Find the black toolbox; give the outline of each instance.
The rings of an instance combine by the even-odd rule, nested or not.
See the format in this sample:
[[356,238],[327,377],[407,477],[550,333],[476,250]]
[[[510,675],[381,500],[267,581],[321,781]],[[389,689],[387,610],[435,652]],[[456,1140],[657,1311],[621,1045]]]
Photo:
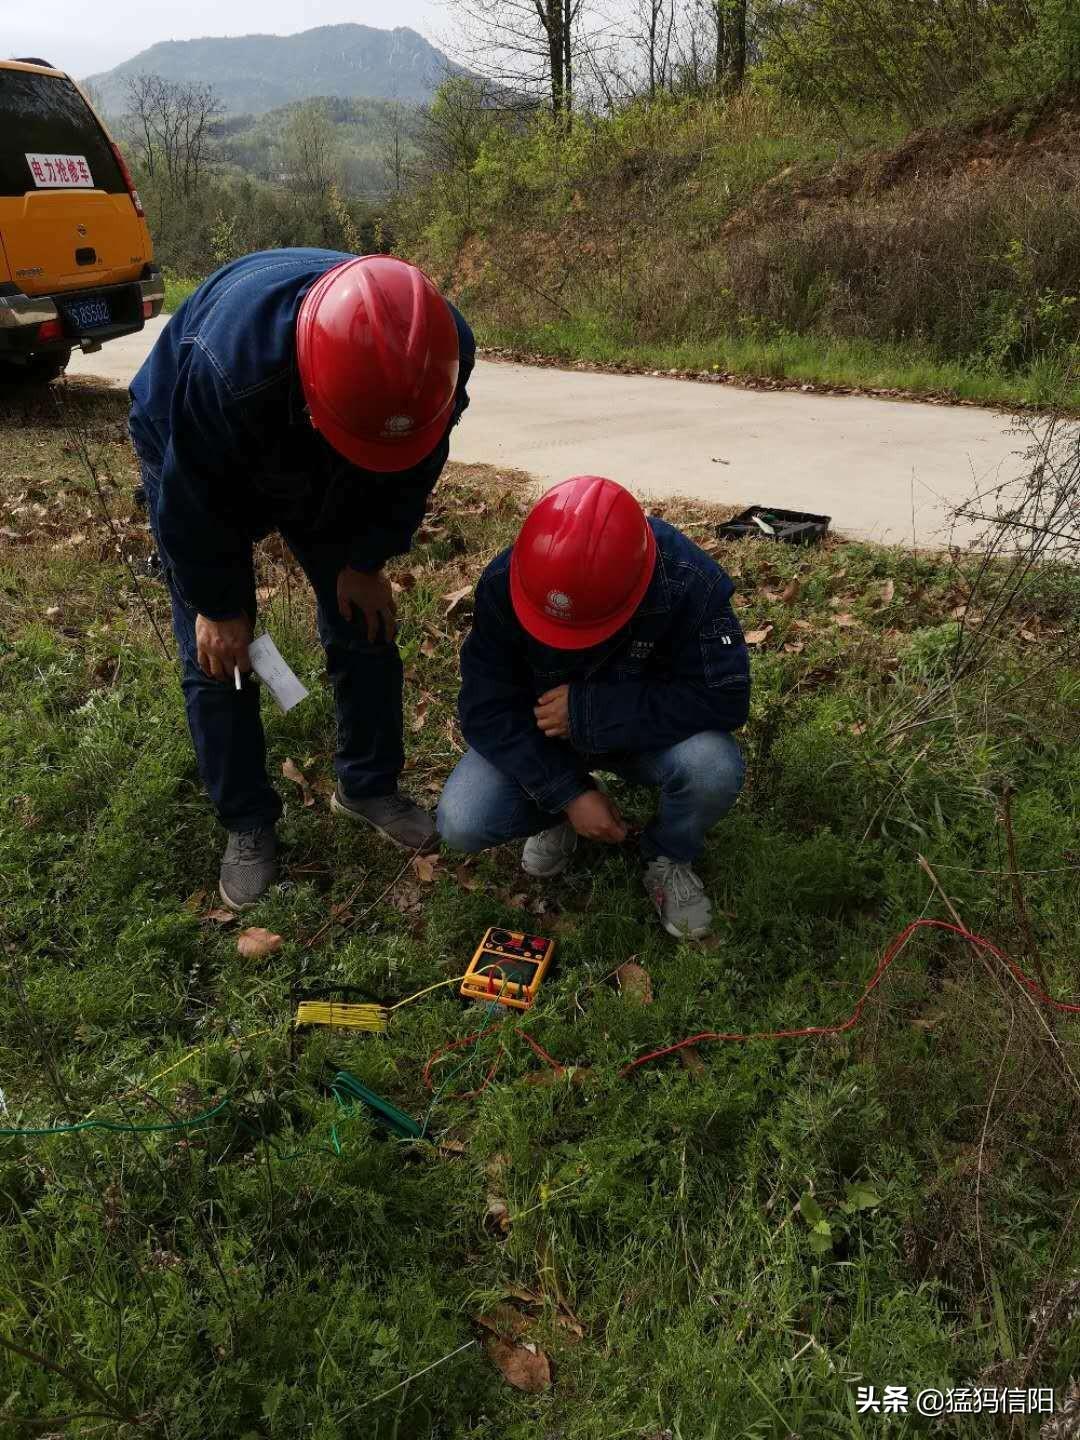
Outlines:
[[717,536],[724,539],[761,538],[774,539],[785,543],[805,545],[818,543],[827,532],[832,517],[759,505],[754,505],[718,527]]

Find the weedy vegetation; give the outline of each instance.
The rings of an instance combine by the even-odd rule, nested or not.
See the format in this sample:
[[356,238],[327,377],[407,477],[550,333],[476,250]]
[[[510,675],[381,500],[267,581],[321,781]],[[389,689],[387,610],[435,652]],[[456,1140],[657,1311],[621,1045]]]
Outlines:
[[[175,1129],[0,1135],[0,1435],[239,1437],[652,1440],[915,1435],[923,1421],[856,1413],[857,1384],[1056,1386],[1060,1404],[1076,1404],[1080,1029],[959,938],[923,930],[904,950],[847,1034],[799,1041],[708,1044],[621,1076],[631,1058],[696,1032],[795,1028],[847,1017],[890,938],[914,917],[961,917],[1055,995],[1077,999],[1080,754],[1075,430],[1053,431],[1033,460],[1030,491],[995,529],[999,496],[976,499],[989,518],[986,554],[913,553],[833,540],[810,552],[716,539],[717,512],[678,502],[664,508],[731,571],[756,660],[747,790],[704,857],[719,923],[709,944],[674,944],[651,919],[631,848],[587,852],[562,881],[543,888],[519,875],[515,851],[413,862],[329,815],[334,719],[306,585],[279,544],[259,551],[261,619],[312,692],[289,716],[266,707],[270,765],[287,797],[283,882],[239,924],[222,914],[214,890],[220,835],[199,789],[125,423],[124,394],[71,381],[49,396],[6,395],[0,427],[0,1126],[43,1129],[91,1120]],[[450,466],[414,552],[396,566],[408,691],[409,788],[432,803],[462,747],[453,707],[471,583],[520,522],[524,479],[481,467]],[[558,939],[557,963],[534,1011],[496,1023],[443,988],[394,1014],[385,1036],[289,1029],[295,990],[346,982],[387,1003],[460,973],[488,924],[527,926]],[[330,1091],[342,1067],[427,1125],[423,1141],[398,1141]],[[1043,1419],[955,1417],[956,1435],[1037,1435]],[[619,798],[640,822],[648,797],[622,790]],[[563,1068],[538,1060],[525,1031]]]

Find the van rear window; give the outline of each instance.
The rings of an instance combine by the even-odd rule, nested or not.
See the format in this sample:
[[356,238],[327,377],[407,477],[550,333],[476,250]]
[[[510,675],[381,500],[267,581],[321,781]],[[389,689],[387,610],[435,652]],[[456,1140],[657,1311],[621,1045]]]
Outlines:
[[111,193],[124,193],[126,188],[119,167],[99,124],[73,83],[65,78],[0,68],[0,196],[18,196],[41,187],[30,166],[35,157],[77,157],[85,161],[95,187]]

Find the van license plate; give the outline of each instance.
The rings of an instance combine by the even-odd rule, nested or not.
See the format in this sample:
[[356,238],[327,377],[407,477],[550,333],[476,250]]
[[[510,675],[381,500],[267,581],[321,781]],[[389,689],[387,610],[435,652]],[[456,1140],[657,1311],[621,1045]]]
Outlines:
[[71,323],[80,331],[108,326],[111,322],[111,309],[108,299],[95,298],[66,302],[65,309]]

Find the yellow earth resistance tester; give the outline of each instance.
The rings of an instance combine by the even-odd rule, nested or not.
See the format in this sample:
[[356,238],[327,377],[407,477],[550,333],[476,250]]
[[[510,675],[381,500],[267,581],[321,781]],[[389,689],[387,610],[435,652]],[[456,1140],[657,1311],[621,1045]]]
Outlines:
[[487,930],[474,955],[462,982],[460,994],[463,998],[484,1002],[495,1002],[516,1009],[525,1010],[533,1004],[539,987],[551,964],[556,943],[545,937],[494,927]]

